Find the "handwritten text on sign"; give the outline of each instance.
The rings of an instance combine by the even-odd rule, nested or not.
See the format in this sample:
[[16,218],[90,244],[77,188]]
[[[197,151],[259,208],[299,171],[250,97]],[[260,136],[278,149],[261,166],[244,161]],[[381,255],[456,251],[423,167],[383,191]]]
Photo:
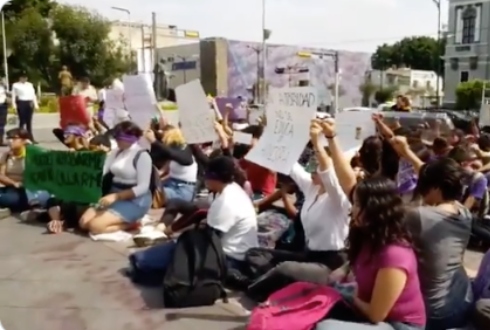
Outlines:
[[102,170],[105,158],[105,154],[96,152],[74,152],[66,151],[48,150],[35,146],[28,146],[26,156],[26,168],[24,174],[24,183],[27,188],[31,190],[45,190],[61,199],[75,202],[88,203],[97,202],[101,195]]
[[249,153],[246,157],[249,160],[277,172],[289,174],[294,164],[299,158],[309,139],[309,128],[311,120],[315,117],[316,111],[316,91],[308,87],[293,87],[293,88],[271,89],[269,97],[269,101],[266,109],[267,125],[262,136],[257,144]]

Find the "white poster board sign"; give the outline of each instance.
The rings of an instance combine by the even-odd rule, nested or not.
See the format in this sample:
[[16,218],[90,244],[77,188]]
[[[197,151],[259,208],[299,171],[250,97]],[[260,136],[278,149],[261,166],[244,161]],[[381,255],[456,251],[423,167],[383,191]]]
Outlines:
[[316,117],[317,100],[316,89],[309,87],[290,87],[286,88],[271,89],[269,92],[269,97],[266,108],[267,124],[263,134],[254,148],[246,155],[246,159],[250,161],[274,171],[289,175],[293,166],[298,160],[309,140],[309,129],[312,119]]
[[[157,114],[158,107],[150,75],[142,73],[137,75],[126,75],[123,77],[124,93],[124,103],[127,110],[132,121],[142,129],[147,129],[149,126],[153,117]],[[144,147],[149,148],[149,143],[143,138],[139,143]]]
[[371,118],[373,113],[378,112],[374,110],[368,110],[364,111],[347,111],[336,114],[335,120],[337,133],[337,137],[343,150],[346,152],[358,149],[362,144],[365,138],[376,134],[376,128],[374,123]]
[[118,122],[117,110],[125,110],[124,99],[124,91],[121,89],[109,89],[105,91],[105,97],[103,118],[104,122],[111,128],[115,126]]
[[214,128],[215,116],[214,112],[210,109],[208,100],[199,79],[197,79],[185,84],[178,86],[175,90],[179,113],[179,119],[182,132],[188,144],[192,144],[211,142],[216,140],[216,134]]

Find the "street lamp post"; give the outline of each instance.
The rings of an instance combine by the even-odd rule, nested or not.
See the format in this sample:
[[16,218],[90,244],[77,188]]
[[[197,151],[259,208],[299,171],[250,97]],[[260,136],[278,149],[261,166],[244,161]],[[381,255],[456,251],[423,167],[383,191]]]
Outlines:
[[[252,50],[256,53],[256,59],[257,63],[256,72],[257,77],[254,90],[255,89],[254,93],[255,93],[254,101],[256,104],[260,104],[262,91],[260,87],[259,79],[260,80],[261,79],[261,65],[263,68],[264,62],[263,58],[261,58],[261,52],[263,52],[263,48],[253,47],[255,46],[247,45],[246,47]],[[262,70],[263,73],[265,71],[263,70]],[[263,47],[263,43],[262,46]]]
[[7,50],[6,35],[5,22],[5,17],[4,12],[2,9],[1,16],[1,20],[2,38],[3,58],[3,64],[5,76],[5,82],[7,90],[11,89],[10,88],[9,82],[8,63],[8,57],[9,55]]
[[[435,5],[436,5],[437,11],[437,45],[438,49],[440,47],[441,39],[441,0],[432,0]],[[437,105],[439,108],[440,104],[440,81],[441,63],[441,59],[438,55],[437,60],[437,64],[436,68],[437,68],[436,76],[437,80],[436,81],[436,95]]]
[[114,6],[110,8],[117,11],[120,11],[126,13],[127,15],[128,23],[127,21],[128,27],[128,41],[129,55],[132,62],[132,29],[131,16],[131,12],[128,8],[116,7]]

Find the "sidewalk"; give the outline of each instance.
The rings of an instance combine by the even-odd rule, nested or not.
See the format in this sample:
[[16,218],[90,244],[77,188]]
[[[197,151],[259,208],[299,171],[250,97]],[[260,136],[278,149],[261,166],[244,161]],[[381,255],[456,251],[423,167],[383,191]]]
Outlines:
[[246,316],[233,294],[228,305],[220,302],[213,306],[175,310],[163,310],[161,293],[158,289],[138,289],[119,273],[126,265],[126,248],[115,243],[106,244],[92,241],[87,238],[68,233],[57,235],[45,235],[42,227],[21,223],[16,218],[8,218],[0,221],[0,321],[7,330],[47,329],[54,330],[99,330],[104,329],[127,330],[187,330],[194,329],[235,330],[242,329]]

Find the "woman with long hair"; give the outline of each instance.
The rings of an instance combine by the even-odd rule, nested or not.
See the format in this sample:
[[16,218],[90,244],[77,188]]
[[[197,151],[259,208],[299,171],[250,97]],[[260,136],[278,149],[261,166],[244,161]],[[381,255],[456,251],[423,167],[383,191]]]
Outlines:
[[466,171],[456,160],[449,157],[443,157],[424,164],[411,150],[406,140],[400,137],[395,137],[392,142],[401,155],[411,162],[418,171],[418,180],[415,194],[422,199],[423,205],[416,208],[407,216],[406,222],[412,234],[419,259],[419,264],[421,284],[427,310],[427,329],[439,330],[463,327],[467,321],[472,305],[472,297],[471,282],[464,268],[463,257],[472,232],[473,216],[468,208],[460,203],[461,198],[467,194],[463,194],[465,182],[468,175]]
[[[328,315],[328,319],[318,324],[317,330],[338,329],[358,330],[369,329],[393,329],[397,330],[414,329],[424,329],[426,320],[425,309],[418,276],[416,254],[412,247],[410,235],[404,224],[405,210],[402,200],[397,192],[397,187],[393,180],[377,175],[361,180],[355,187],[351,194],[352,206],[352,216],[349,233],[346,242],[349,267],[355,277],[357,285],[357,292],[347,298],[351,303],[352,307],[348,307],[335,309]],[[351,308],[353,311],[346,313],[340,310]]]
[[161,189],[163,193],[165,201],[175,199],[179,199],[191,202],[194,196],[197,182],[198,166],[195,160],[191,149],[186,142],[181,130],[177,127],[168,125],[162,133],[162,138],[158,140],[156,132],[150,129],[145,132],[145,137],[151,144],[151,154],[154,161],[163,159],[168,162],[166,167],[168,171],[166,177],[162,179]]

